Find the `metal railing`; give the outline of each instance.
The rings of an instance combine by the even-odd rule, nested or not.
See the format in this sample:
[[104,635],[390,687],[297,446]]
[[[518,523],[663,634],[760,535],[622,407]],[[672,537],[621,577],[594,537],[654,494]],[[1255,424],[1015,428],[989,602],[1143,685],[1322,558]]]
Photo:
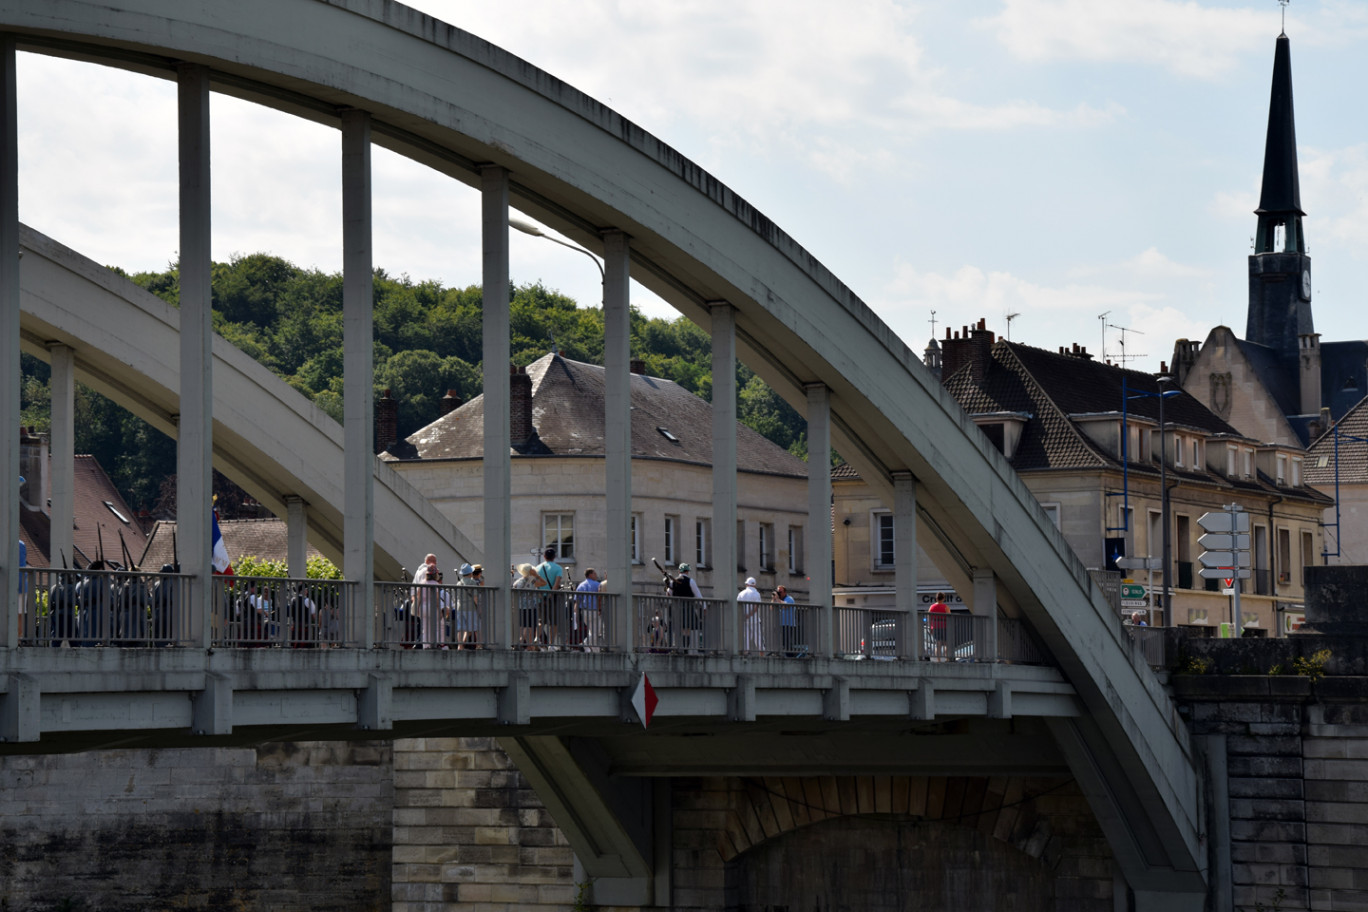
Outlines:
[[636,615],[637,642],[634,650],[653,653],[698,654],[722,653],[724,645],[724,621],[729,604],[739,604],[727,599],[698,599],[659,595],[636,595],[633,599]]
[[356,585],[350,581],[302,579],[275,577],[213,576],[212,581],[211,644],[217,647],[264,648],[335,648],[350,644],[347,639],[347,620],[354,610]]
[[514,629],[513,649],[529,651],[574,651],[597,652],[616,648],[615,625],[619,596],[609,593],[567,590],[514,589],[512,593],[513,607],[511,623]]
[[1139,626],[1123,624],[1123,629],[1130,639],[1139,645],[1147,664],[1152,667],[1161,668],[1167,667],[1166,634],[1166,629],[1162,627]]
[[190,578],[183,575],[112,570],[63,570],[24,568],[21,572],[19,611],[19,643],[26,646],[87,646],[158,647],[190,645]]
[[[832,632],[826,633],[827,609],[820,605],[633,595],[634,643],[619,643],[621,595],[563,590],[512,590],[507,632],[502,632],[497,588],[382,582],[375,584],[374,645],[387,648],[496,649],[597,652],[629,648],[637,652],[702,655],[737,654],[797,659],[819,656],[858,659],[1049,664],[1048,655],[1022,620],[985,618],[962,613],[903,613],[887,608],[831,608]],[[20,646],[197,646],[201,630],[192,614],[192,578],[186,575],[116,571],[72,571],[25,568],[21,575]],[[214,576],[210,595],[209,642],[216,648],[331,648],[359,646],[350,621],[358,603],[356,584],[348,581]],[[1162,664],[1162,630],[1140,636],[1152,664]],[[734,624],[736,643],[728,642]]]
[[500,645],[494,621],[494,607],[498,590],[486,587],[382,582],[375,584],[375,624],[374,637],[376,645],[393,648],[490,649]]

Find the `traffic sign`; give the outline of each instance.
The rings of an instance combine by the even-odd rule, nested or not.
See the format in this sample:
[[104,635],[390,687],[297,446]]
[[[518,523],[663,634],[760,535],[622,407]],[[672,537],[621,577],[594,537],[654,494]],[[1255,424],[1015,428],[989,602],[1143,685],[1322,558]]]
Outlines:
[[1199,525],[1205,532],[1224,533],[1249,533],[1249,514],[1242,512],[1223,512],[1206,513],[1197,520]]
[[1123,557],[1116,560],[1117,566],[1123,569],[1154,570],[1161,570],[1162,563],[1160,557],[1154,556],[1152,557]]
[[1207,551],[1230,550],[1241,550],[1248,551],[1250,547],[1250,535],[1246,533],[1225,533],[1209,532],[1199,537],[1198,544]]
[[1247,568],[1251,566],[1251,556],[1249,551],[1241,550],[1237,551],[1206,551],[1199,555],[1199,561],[1202,566],[1208,568]]
[[1121,586],[1121,595],[1122,599],[1144,599],[1146,596],[1146,586],[1139,584],[1127,584],[1123,583]]
[[1198,575],[1203,579],[1250,579],[1252,575],[1250,568],[1246,567],[1237,569],[1228,567],[1201,567]]

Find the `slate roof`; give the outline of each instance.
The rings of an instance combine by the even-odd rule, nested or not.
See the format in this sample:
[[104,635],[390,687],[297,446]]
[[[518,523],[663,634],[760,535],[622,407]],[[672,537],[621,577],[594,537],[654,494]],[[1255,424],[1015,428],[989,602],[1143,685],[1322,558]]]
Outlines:
[[[554,353],[538,359],[525,369],[532,381],[533,423],[536,433],[531,445],[513,448],[513,456],[604,456],[604,367],[575,361]],[[634,374],[630,376],[631,416],[631,451],[633,458],[664,459],[708,466],[712,456],[712,413],[710,404],[669,380]],[[406,438],[410,448],[396,447],[384,456],[388,459],[482,459],[484,399],[481,395]],[[737,466],[740,471],[807,478],[807,464],[739,422],[737,426]]]
[[[1119,467],[1121,462],[1096,445],[1082,432],[1074,421],[1087,415],[1120,414],[1124,403],[1129,415],[1158,421],[1158,384],[1154,376],[1071,355],[1000,340],[991,348],[991,363],[982,385],[974,383],[968,364],[943,383],[971,416],[999,412],[1029,415],[1012,461],[1017,471]],[[1182,395],[1165,400],[1165,420],[1170,427],[1196,429],[1208,434],[1239,436],[1237,431],[1190,396]],[[1207,473],[1197,473],[1193,478],[1205,478]]]
[[[288,527],[286,521],[276,518],[220,520],[219,526],[231,561],[236,562],[243,554],[266,560],[286,561],[288,557]],[[157,521],[149,537],[146,548],[138,563],[144,571],[157,571],[164,565],[174,563],[174,536],[177,526],[176,521]],[[320,556],[320,551],[308,545],[306,557]]]
[[31,567],[62,566],[64,556],[68,564],[75,563],[82,567],[99,558],[101,538],[105,558],[121,565],[125,563],[120,542],[120,535],[134,559],[145,550],[147,537],[135,520],[135,516],[96,459],[89,455],[75,455],[74,463],[73,514],[74,518],[73,543],[76,555],[50,555],[51,523],[49,514],[25,508],[20,512],[20,534],[28,549],[27,560]]
[[[1344,484],[1359,484],[1368,483],[1368,403],[1362,399],[1342,416],[1336,424],[1339,434],[1338,461],[1339,483]],[[1334,428],[1323,434],[1308,447],[1304,466],[1305,482],[1329,489],[1335,484],[1336,464],[1336,444]]]

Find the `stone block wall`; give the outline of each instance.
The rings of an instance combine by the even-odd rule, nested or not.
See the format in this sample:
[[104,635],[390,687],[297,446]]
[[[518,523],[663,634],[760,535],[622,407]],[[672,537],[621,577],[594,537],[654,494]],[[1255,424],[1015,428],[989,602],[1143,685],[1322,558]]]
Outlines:
[[267,744],[262,747],[95,751],[75,754],[0,757],[0,908],[12,912],[64,909],[115,912],[156,909],[269,910],[276,912],[383,910],[389,906],[392,790],[391,747],[386,743],[321,743]]

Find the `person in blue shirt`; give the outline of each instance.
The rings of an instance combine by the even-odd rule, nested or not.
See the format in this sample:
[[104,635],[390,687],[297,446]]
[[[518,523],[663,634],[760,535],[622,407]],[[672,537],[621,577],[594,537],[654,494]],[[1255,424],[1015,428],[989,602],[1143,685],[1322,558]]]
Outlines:
[[797,646],[799,639],[797,613],[794,607],[795,601],[788,593],[785,586],[781,585],[774,590],[773,600],[786,606],[780,609],[781,641],[783,651],[786,656],[793,657],[797,655]]
[[[560,589],[565,576],[563,567],[555,561],[556,551],[553,547],[544,550],[544,561],[536,567],[537,575],[545,582],[545,588],[552,591]],[[556,601],[557,596],[551,596],[547,601],[547,610],[546,615],[549,620],[547,635],[548,648],[560,648],[561,615],[565,614],[569,603],[564,601]],[[566,627],[570,627],[568,616]]]

